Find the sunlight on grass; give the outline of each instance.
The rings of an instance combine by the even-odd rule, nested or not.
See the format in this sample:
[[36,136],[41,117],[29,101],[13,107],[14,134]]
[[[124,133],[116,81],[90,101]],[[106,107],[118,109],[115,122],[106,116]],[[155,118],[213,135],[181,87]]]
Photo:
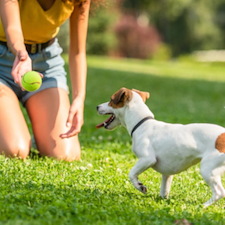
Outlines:
[[129,72],[137,72],[148,75],[150,74],[153,75],[178,78],[193,79],[215,81],[225,81],[225,63],[209,63],[187,62],[180,62],[175,60],[173,61],[164,61],[160,62],[158,61],[131,59],[126,59],[98,57],[94,57],[88,56],[88,64],[90,67],[97,68],[122,71]]

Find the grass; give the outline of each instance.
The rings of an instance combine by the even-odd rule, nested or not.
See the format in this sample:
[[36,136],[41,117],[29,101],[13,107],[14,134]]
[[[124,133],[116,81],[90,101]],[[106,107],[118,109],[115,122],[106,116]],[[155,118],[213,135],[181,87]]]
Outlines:
[[78,162],[63,162],[37,156],[35,148],[29,158],[24,161],[17,159],[10,159],[0,156],[0,225],[59,225],[63,224],[102,225],[148,225],[181,224],[184,219],[195,225],[212,224],[220,225],[224,224],[224,199],[206,209],[201,206],[211,195],[210,190],[200,176],[198,165],[175,176],[169,200],[164,200],[159,197],[160,175],[151,169],[147,171],[140,176],[141,181],[148,187],[148,195],[142,195],[129,183],[127,175],[137,160],[131,152],[131,139],[123,127],[111,132],[107,132],[103,129],[96,130],[94,126],[105,118],[96,114],[96,105],[108,100],[112,93],[123,86],[130,88],[134,88],[151,92],[151,98],[146,102],[154,113],[157,119],[169,122],[181,123],[200,122],[208,122],[225,125],[225,87],[224,64],[212,64],[177,62],[157,62],[133,60],[112,59],[96,57],[88,57],[88,71],[87,94],[85,110],[85,124],[80,135],[82,146],[82,160]]

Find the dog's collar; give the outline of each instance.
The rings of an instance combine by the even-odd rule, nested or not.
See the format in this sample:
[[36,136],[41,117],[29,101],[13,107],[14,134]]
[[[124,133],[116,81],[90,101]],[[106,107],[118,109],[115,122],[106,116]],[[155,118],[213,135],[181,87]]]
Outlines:
[[143,123],[147,120],[152,119],[154,118],[152,116],[148,116],[144,118],[135,125],[131,132],[131,138],[133,134],[136,129]]

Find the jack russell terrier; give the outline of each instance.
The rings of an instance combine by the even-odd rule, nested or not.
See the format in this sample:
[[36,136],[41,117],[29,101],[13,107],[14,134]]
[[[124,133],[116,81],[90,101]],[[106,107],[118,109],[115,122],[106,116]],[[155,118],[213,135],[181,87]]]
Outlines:
[[130,180],[136,189],[143,193],[147,193],[147,189],[138,179],[138,175],[151,167],[155,170],[162,174],[162,179],[160,193],[160,197],[167,197],[170,191],[173,175],[179,173],[196,164],[201,161],[201,166],[200,171],[203,178],[210,187],[212,191],[212,196],[208,201],[204,203],[204,207],[209,206],[225,196],[225,190],[221,182],[221,176],[225,171],[225,128],[217,125],[211,124],[196,123],[184,125],[180,124],[173,124],[157,121],[145,102],[150,97],[149,93],[133,89],[122,88],[112,95],[110,101],[97,106],[98,113],[102,115],[112,115],[106,121],[96,126],[97,128],[104,127],[109,130],[111,130],[119,125],[123,125],[132,137],[132,150],[139,159],[136,164],[131,170],[129,174]]

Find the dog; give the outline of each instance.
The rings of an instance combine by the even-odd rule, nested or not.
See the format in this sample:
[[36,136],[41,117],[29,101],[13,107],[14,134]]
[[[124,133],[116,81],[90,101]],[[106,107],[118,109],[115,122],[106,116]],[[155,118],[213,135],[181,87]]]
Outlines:
[[99,128],[103,127],[109,131],[120,125],[125,127],[132,138],[132,149],[138,160],[129,173],[129,179],[136,189],[143,193],[147,193],[147,188],[138,180],[138,176],[150,167],[162,174],[162,178],[160,192],[160,196],[164,198],[168,197],[172,181],[173,175],[179,173],[200,162],[201,163],[200,170],[202,177],[212,190],[212,197],[204,203],[204,207],[209,206],[225,196],[225,190],[221,182],[221,176],[225,171],[225,128],[218,125],[203,123],[194,123],[185,125],[181,124],[173,124],[155,120],[154,115],[144,102],[150,97],[150,93],[132,89],[122,88],[112,95],[110,101],[97,106],[97,110],[100,115],[110,115],[109,119],[95,127]]

